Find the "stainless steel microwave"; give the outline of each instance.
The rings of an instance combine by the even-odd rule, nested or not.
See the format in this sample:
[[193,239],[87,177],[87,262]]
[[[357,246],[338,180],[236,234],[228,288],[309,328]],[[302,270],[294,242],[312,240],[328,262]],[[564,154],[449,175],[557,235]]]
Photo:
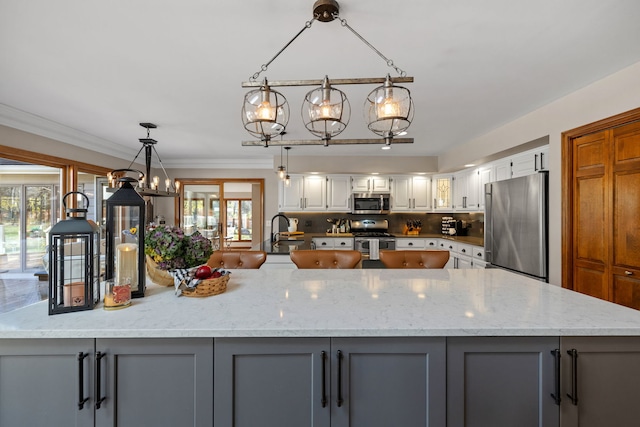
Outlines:
[[385,193],[352,193],[351,208],[351,214],[384,214],[389,213],[390,207],[390,195]]

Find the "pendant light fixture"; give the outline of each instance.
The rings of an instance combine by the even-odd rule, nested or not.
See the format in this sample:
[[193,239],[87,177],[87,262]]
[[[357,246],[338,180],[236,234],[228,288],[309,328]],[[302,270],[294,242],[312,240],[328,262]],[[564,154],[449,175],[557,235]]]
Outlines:
[[331,86],[327,75],[325,77],[321,86],[308,92],[305,96],[302,108],[302,115],[305,126],[311,133],[321,138],[328,146],[328,141],[334,136],[338,135],[347,127],[350,117],[350,104],[344,92]]
[[283,163],[283,148],[284,147],[280,146],[280,164],[277,169],[278,175],[281,180],[284,180],[286,175],[287,170],[286,169]]
[[287,147],[284,147],[286,151],[286,173],[284,181],[285,187],[289,187],[291,183],[291,179],[289,173],[289,150],[292,148],[289,146],[285,146]]
[[[261,146],[278,145],[282,146],[305,145],[383,144],[388,149],[392,143],[413,143],[413,138],[397,138],[405,134],[413,119],[414,113],[413,101],[408,90],[397,83],[411,83],[415,79],[406,76],[406,72],[398,67],[358,33],[339,14],[339,6],[336,0],[317,0],[313,6],[313,18],[305,23],[304,27],[270,60],[251,76],[250,81],[241,83],[244,88],[258,87],[246,93],[242,110],[242,119],[245,129],[260,141],[243,141],[242,146]],[[267,82],[266,78],[258,82],[260,74],[266,71],[271,63],[295,40],[316,21],[329,22],[337,20],[384,60],[386,64],[398,73],[399,77],[391,77],[388,73],[385,78],[362,78],[330,79],[326,76],[321,80],[291,80]],[[353,84],[382,84],[370,93],[364,103],[364,114],[369,130],[381,137],[380,139],[333,139],[347,128],[350,118],[350,105],[345,93],[335,86]],[[315,140],[273,141],[273,137],[284,133],[289,121],[289,108],[286,98],[272,87],[317,86],[305,95],[302,107],[302,117],[306,129],[319,139]]]
[[[179,184],[170,179],[164,167],[155,147],[157,140],[150,138],[150,129],[156,129],[157,125],[147,122],[138,124],[147,129],[147,137],[138,139],[143,145],[140,149],[128,167],[122,170],[132,170],[132,167],[142,151],[144,150],[145,154],[145,163],[146,175],[141,174],[141,177],[135,187],[136,191],[142,196],[178,197],[178,192]],[[164,180],[161,184],[159,176],[151,177],[151,165],[153,153],[155,154],[159,164],[165,176]],[[119,179],[122,175],[117,176],[110,172],[108,176],[110,187],[107,191],[114,192],[120,187]]]

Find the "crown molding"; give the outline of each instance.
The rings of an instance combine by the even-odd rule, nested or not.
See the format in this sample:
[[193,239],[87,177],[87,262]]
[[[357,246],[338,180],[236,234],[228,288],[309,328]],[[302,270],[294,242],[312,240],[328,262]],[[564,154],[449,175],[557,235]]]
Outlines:
[[124,160],[131,159],[136,155],[136,151],[127,148],[112,141],[106,140],[95,136],[24,111],[16,109],[5,104],[0,104],[0,124],[23,131],[72,145],[89,150],[116,157]]
[[[97,137],[30,113],[12,107],[5,104],[0,104],[0,124],[9,127],[33,134],[51,139],[96,152],[125,160],[132,160],[136,155],[138,150],[133,150],[108,140]],[[166,168],[217,169],[270,169],[274,166],[272,158],[266,159],[204,159],[200,160],[186,159],[164,159],[163,163]],[[155,158],[151,160],[154,168],[161,167]]]

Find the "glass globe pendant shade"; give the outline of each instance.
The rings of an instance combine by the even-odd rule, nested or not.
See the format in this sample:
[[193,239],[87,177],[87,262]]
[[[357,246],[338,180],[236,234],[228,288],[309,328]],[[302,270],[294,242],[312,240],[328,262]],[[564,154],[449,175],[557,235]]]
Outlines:
[[264,141],[270,141],[272,137],[282,134],[285,130],[289,119],[289,107],[286,98],[280,93],[270,89],[265,78],[260,89],[256,89],[248,92],[245,96],[242,111],[242,118],[243,124],[246,130],[255,137],[259,138]]
[[384,85],[375,89],[368,95],[364,105],[365,119],[371,131],[385,138],[391,138],[406,130],[410,125],[413,119],[414,111],[413,101],[410,95],[410,91],[403,87],[393,85],[388,74]]
[[345,93],[338,89],[331,87],[328,77],[325,76],[322,86],[308,92],[305,96],[302,107],[302,117],[306,128],[314,135],[326,140],[328,140],[342,132],[348,125],[350,118],[350,105]]

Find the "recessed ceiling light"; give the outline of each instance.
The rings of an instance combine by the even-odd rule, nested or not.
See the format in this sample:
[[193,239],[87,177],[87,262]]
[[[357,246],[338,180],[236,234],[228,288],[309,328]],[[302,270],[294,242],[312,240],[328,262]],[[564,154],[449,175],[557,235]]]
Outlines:
[[465,164],[464,167],[471,167],[475,166],[475,164]]

